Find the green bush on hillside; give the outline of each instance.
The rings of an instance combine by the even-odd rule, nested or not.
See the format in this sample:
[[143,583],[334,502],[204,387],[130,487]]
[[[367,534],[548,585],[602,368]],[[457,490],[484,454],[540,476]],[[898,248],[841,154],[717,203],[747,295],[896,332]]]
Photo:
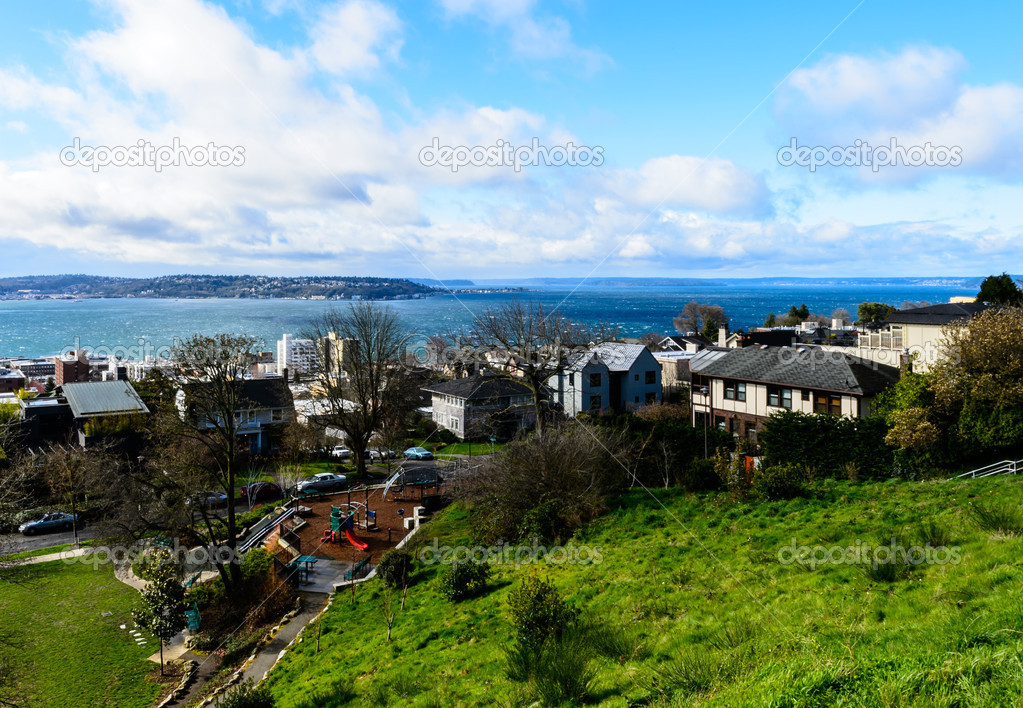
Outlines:
[[470,561],[463,563],[456,563],[450,566],[440,577],[440,590],[443,595],[453,602],[457,602],[475,597],[483,593],[490,575],[491,568],[487,564],[474,561]]
[[755,471],[753,477],[753,492],[758,498],[769,501],[789,499],[807,494],[807,475],[806,468],[800,465],[791,463],[779,465],[767,466]]
[[412,553],[403,549],[391,549],[383,554],[377,566],[377,576],[381,578],[386,585],[393,588],[400,588],[409,581],[413,567],[414,557]]

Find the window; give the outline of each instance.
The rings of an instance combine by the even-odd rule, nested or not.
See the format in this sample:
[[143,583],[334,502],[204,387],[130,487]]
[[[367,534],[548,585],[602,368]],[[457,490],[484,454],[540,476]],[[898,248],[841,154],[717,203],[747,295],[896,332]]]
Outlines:
[[459,419],[454,417],[453,416],[450,420],[451,425],[450,426],[452,430],[458,430],[459,428]]
[[802,399],[805,403],[806,402],[811,400],[811,392],[808,390],[802,390],[801,395],[802,393]]
[[589,385],[592,387],[601,387],[601,373],[591,373],[589,376]]
[[657,402],[657,394],[654,392],[647,392],[645,398],[645,403],[649,405],[649,404],[653,404]]
[[836,395],[831,395],[819,394],[816,396],[814,408],[815,413],[841,415],[841,397]]
[[569,373],[568,378],[568,382],[570,386],[574,386],[575,382],[574,377],[574,373]]
[[634,375],[634,380],[637,381],[639,380],[639,375],[637,374]]
[[736,417],[732,417],[729,421],[729,431],[734,435],[740,435],[740,427],[741,423],[740,419]]
[[715,427],[722,430],[726,430],[726,422],[724,416],[715,416]]
[[788,388],[782,388],[769,386],[767,389],[768,402],[768,406],[773,407],[779,407],[791,409],[792,401],[792,390]]
[[639,396],[635,396],[634,398],[634,402],[637,403],[639,403]]
[[283,409],[273,409],[271,412],[271,422],[283,422]]
[[746,401],[746,382],[732,382],[726,381],[724,385],[724,397],[729,400]]
[[[656,383],[656,371],[645,371],[645,384],[651,385]],[[638,380],[638,374],[637,377]]]
[[599,410],[602,405],[601,400],[601,396],[597,395],[590,397],[590,406],[589,406],[591,410]]

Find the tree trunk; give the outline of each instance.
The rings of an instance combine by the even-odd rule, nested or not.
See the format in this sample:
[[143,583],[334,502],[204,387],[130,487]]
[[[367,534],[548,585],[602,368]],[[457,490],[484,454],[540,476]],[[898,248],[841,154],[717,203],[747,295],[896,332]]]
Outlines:
[[163,645],[163,639],[159,640],[160,646],[160,664],[161,676],[164,676],[164,664]]

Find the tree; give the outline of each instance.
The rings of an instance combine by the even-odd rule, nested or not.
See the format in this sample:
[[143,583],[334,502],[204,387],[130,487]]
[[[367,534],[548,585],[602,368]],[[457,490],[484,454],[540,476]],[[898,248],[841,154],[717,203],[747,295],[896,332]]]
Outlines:
[[1016,281],[1004,271],[1001,275],[991,275],[984,279],[977,297],[977,301],[987,303],[999,305],[1018,306],[1023,305],[1023,292]]
[[150,580],[147,586],[141,593],[141,606],[132,612],[132,616],[137,625],[151,632],[160,641],[161,669],[161,676],[164,670],[163,657],[163,645],[187,626],[184,614],[186,608],[185,591],[176,568],[167,556],[159,559],[149,570]]
[[[186,447],[173,452],[182,454],[181,463],[191,471],[196,482],[210,481],[228,496],[224,544],[228,550],[227,554],[213,553],[213,559],[229,596],[233,596],[242,582],[240,571],[234,559],[238,532],[233,502],[240,460],[239,428],[241,423],[235,412],[252,406],[245,399],[243,391],[244,376],[257,340],[249,336],[221,334],[208,336],[196,334],[174,348],[173,358],[179,368],[179,377],[184,387],[185,413],[180,419],[172,413],[167,419],[173,422],[180,437],[192,443],[191,450]],[[214,521],[205,505],[196,503],[195,508],[210,532],[210,546],[215,540]],[[226,563],[221,556],[230,556]]]
[[650,331],[644,334],[639,337],[639,342],[643,344],[649,351],[660,351],[660,342],[664,340],[665,336],[657,332]]
[[711,317],[707,317],[704,322],[703,332],[702,333],[705,338],[711,341],[717,341],[718,337],[718,331],[719,327],[717,321]]
[[885,303],[875,302],[862,302],[858,307],[858,315],[857,324],[868,326],[878,326],[886,320],[890,315],[895,313],[896,309],[892,306]]
[[776,326],[777,320],[775,313],[771,312],[766,318],[763,326],[768,328],[772,328]]
[[976,455],[1017,444],[1023,437],[1023,320],[1023,307],[989,308],[966,321],[949,325],[943,330],[944,343],[942,359],[932,368],[930,383],[938,413],[955,419],[956,425],[954,432],[964,450]]
[[321,392],[327,424],[344,432],[360,475],[366,474],[366,452],[375,433],[390,424],[403,421],[408,411],[417,406],[418,394],[407,369],[400,364],[408,336],[394,311],[368,302],[358,302],[343,310],[331,309],[314,321],[307,336],[317,342],[316,364],[313,371],[314,387]]
[[549,379],[565,370],[570,365],[570,357],[601,343],[614,339],[616,333],[614,329],[602,324],[593,327],[573,322],[556,309],[548,312],[541,303],[515,302],[485,310],[478,315],[461,340],[467,344],[468,355],[480,361],[492,360],[496,374],[508,380],[524,384],[531,392],[538,433],[542,435],[544,430],[546,392]]
[[831,319],[840,321],[842,324],[849,323],[852,319],[851,315],[848,310],[841,308],[835,308],[831,314]]
[[715,323],[713,336],[708,339],[717,339],[717,327],[727,327],[729,323],[729,318],[720,305],[702,304],[691,300],[673,320],[673,325],[680,333],[685,334],[689,332],[700,332],[706,329],[707,320],[711,320]]

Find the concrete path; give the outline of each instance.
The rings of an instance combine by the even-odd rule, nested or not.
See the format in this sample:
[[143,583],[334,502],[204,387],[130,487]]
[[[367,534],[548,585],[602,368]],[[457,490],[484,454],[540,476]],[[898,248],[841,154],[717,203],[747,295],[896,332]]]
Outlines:
[[306,625],[318,616],[326,605],[329,595],[323,593],[301,592],[303,603],[302,611],[283,627],[266,646],[261,649],[254,659],[244,670],[241,681],[251,679],[256,683],[261,682],[277,662],[285,649],[291,644]]
[[94,550],[90,547],[84,547],[76,549],[69,550],[38,556],[10,561],[10,565],[27,565],[43,563],[60,560],[67,560],[82,556]]

